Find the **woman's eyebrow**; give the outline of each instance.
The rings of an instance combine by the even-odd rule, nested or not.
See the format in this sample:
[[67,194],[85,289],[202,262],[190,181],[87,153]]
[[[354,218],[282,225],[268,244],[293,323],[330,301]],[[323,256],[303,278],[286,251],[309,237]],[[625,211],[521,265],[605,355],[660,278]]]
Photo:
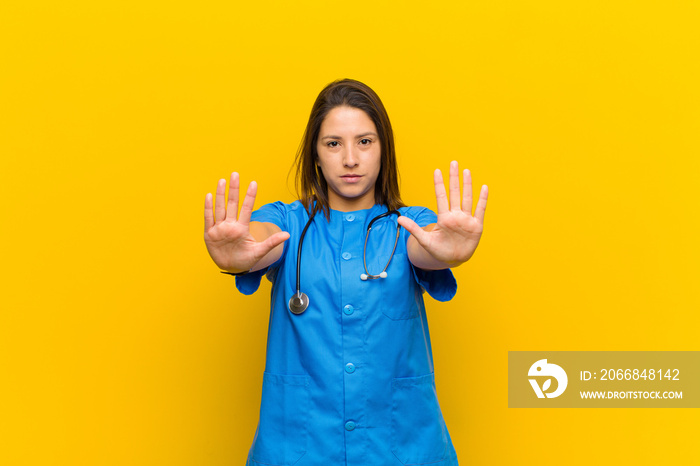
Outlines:
[[[377,137],[377,134],[373,132],[367,132],[355,136],[355,138],[359,138],[371,135]],[[342,139],[342,137],[333,135],[329,135],[321,138],[322,139]]]

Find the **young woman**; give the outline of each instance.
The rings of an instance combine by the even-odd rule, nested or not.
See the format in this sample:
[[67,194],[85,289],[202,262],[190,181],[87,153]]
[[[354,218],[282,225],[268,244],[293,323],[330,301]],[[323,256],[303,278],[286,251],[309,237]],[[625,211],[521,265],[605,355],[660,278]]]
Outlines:
[[253,212],[257,186],[251,181],[239,212],[239,176],[234,172],[230,178],[228,205],[225,200],[226,180],[219,180],[214,216],[212,194],[206,194],[204,241],[213,260],[225,272],[236,276],[236,287],[246,295],[257,291],[263,274],[272,282],[271,307],[259,423],[246,465],[457,465],[457,458],[439,406],[435,388],[431,345],[423,297],[425,291],[439,301],[451,300],[457,289],[451,269],[471,258],[482,234],[488,190],[484,184],[473,216],[470,171],[463,170],[464,191],[460,197],[458,163],[451,162],[448,198],[440,170],[434,172],[437,214],[424,207],[405,207],[399,194],[393,135],[389,119],[379,97],[363,83],[347,79],[330,83],[316,98],[296,161],[298,200],[290,204],[275,201]]

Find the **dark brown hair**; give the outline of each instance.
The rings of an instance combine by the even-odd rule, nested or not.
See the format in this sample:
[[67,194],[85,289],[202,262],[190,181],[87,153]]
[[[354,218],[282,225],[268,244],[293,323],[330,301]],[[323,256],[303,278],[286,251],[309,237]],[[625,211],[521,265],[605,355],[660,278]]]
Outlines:
[[[318,156],[316,147],[321,125],[328,113],[333,109],[340,106],[348,106],[363,110],[371,119],[377,128],[381,151],[380,171],[375,186],[375,204],[385,204],[390,211],[405,206],[400,197],[395,149],[393,133],[388,115],[378,95],[366,85],[358,81],[350,79],[342,79],[328,84],[319,94],[314,104],[295,160],[296,170],[296,188],[298,197],[309,213],[323,211],[328,220],[330,216],[327,182],[316,163]],[[314,199],[317,205],[313,209]]]

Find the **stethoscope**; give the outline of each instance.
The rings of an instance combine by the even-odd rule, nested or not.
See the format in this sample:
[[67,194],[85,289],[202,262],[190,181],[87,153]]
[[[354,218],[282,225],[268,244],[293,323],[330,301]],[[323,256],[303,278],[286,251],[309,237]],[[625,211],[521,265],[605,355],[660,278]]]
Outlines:
[[[312,221],[315,216],[316,212],[314,211],[307,222],[302,232],[299,242],[296,267],[296,292],[290,299],[288,305],[289,309],[292,313],[297,315],[303,313],[307,308],[309,304],[309,299],[307,295],[300,291],[300,281],[301,257],[303,242],[307,230]],[[359,276],[364,281],[387,277],[387,269],[393,257],[398,241],[400,233],[400,225],[397,224],[395,243],[388,261],[383,270],[377,275],[370,274],[367,268],[366,259],[366,250],[369,234],[375,221],[393,214],[401,215],[398,211],[392,210],[374,217],[370,222],[368,226],[365,238],[363,252],[363,261],[365,272]]]

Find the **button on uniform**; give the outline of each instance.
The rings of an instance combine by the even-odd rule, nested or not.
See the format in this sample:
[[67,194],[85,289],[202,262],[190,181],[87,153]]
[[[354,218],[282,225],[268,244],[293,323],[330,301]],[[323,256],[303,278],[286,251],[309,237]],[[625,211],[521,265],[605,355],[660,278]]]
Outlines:
[[346,364],[345,369],[346,372],[351,374],[351,373],[355,372],[355,365],[351,363],[347,363],[349,364]]
[[342,258],[345,260],[349,260],[352,256],[349,252],[345,252],[342,254]]
[[349,214],[345,217],[346,219],[346,220],[350,222],[354,221],[355,217],[353,214]]
[[345,425],[345,429],[348,431],[350,431],[354,430],[356,426],[355,422],[351,421],[347,421]]
[[348,315],[352,315],[354,312],[354,307],[351,305],[345,305],[343,309],[344,314]]

